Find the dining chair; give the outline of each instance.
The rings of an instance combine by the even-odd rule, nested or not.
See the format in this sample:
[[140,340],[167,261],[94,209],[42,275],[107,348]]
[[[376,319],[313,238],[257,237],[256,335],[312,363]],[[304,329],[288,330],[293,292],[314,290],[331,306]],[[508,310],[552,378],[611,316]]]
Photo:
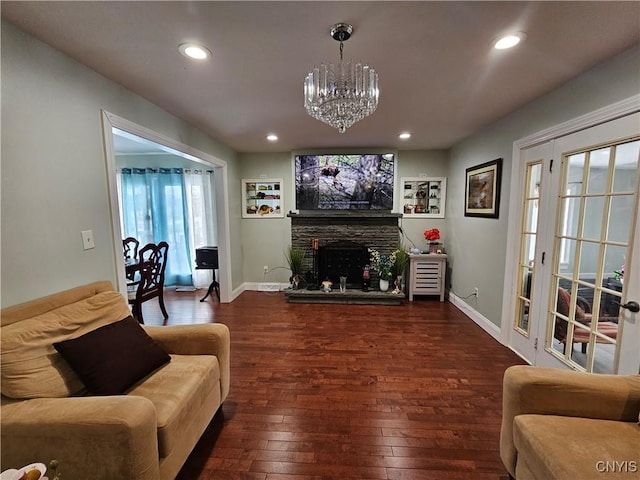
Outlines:
[[[586,326],[590,326],[593,319],[593,314],[591,310],[591,305],[581,296],[576,296],[575,320]],[[597,330],[599,333],[605,335],[611,339],[616,340],[618,331],[617,318],[613,318],[601,315],[598,319]],[[571,297],[570,293],[562,287],[558,287],[557,306],[556,305],[557,312],[567,317],[569,317]],[[567,340],[568,334],[568,322],[561,318],[556,318],[554,328],[554,338],[563,344],[563,353],[566,353]],[[590,340],[590,331],[585,329],[574,326],[573,335],[573,344],[581,343],[581,352],[586,355],[587,345]],[[596,343],[609,343],[606,339],[596,336],[595,339]]]
[[156,245],[152,243],[145,245],[139,252],[139,280],[128,285],[128,301],[132,308],[132,314],[140,323],[144,323],[142,311],[142,304],[147,301],[154,298],[158,298],[160,308],[165,319],[169,317],[164,304],[163,293],[164,289],[165,273],[169,244],[163,241]]
[[128,237],[123,240],[123,253],[125,261],[126,275],[127,280],[131,281],[135,281],[136,268],[128,268],[133,265],[137,262],[138,256],[139,241],[133,237]]
[[125,259],[136,259],[138,256],[139,242],[136,238],[132,237],[128,237],[123,240],[123,253]]

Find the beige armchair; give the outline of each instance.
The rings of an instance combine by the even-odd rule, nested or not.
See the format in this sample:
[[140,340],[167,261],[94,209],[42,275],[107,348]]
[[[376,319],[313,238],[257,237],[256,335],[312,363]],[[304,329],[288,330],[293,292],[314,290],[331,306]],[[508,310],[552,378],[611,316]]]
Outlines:
[[[130,315],[126,300],[107,282],[96,282],[2,310],[0,333],[1,398],[0,409],[0,470],[19,467],[35,461],[58,460],[63,480],[173,480],[227,396],[230,383],[230,340],[228,327],[221,324],[208,324],[163,326],[140,326]],[[104,328],[133,324],[137,336],[150,337],[170,357],[170,361],[139,378],[122,392],[113,394],[94,393],[53,346],[63,342],[87,338]],[[129,357],[120,336],[119,341],[107,342],[107,346],[114,352],[108,362],[101,356],[98,363],[114,366],[113,357]],[[82,353],[90,357],[91,349],[85,348]]]
[[537,479],[541,480],[640,479],[640,426],[638,420],[640,409],[640,375],[622,376],[593,374],[532,366],[512,366],[505,371],[503,387],[503,411],[500,444],[501,459],[513,479],[524,480]]

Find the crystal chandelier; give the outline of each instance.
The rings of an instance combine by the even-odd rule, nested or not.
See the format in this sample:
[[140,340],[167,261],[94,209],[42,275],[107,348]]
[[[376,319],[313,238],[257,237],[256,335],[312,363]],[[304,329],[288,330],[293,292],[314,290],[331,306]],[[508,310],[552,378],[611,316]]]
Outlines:
[[340,42],[340,61],[337,65],[331,64],[327,65],[323,64],[309,72],[304,82],[304,103],[307,113],[313,117],[337,129],[341,133],[358,121],[374,112],[377,107],[379,94],[378,83],[378,76],[375,70],[367,65],[361,63],[343,62],[343,42],[348,40],[354,31],[352,25],[339,23],[332,26],[330,30],[331,37]]

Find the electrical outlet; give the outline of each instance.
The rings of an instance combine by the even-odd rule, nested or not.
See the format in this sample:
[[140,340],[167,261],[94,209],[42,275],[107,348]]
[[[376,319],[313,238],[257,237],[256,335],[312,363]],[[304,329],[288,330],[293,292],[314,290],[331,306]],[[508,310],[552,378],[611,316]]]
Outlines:
[[479,296],[479,291],[478,287],[475,287],[474,290],[474,295],[477,299]]
[[268,273],[268,267],[266,264],[263,268],[263,271],[265,274]]

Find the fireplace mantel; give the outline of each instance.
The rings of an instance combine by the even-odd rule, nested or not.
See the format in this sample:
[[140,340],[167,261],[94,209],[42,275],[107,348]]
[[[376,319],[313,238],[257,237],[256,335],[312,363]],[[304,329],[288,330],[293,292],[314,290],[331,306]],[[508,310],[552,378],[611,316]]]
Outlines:
[[299,213],[291,212],[286,216],[293,219],[296,218],[311,218],[334,219],[338,221],[351,219],[372,218],[400,218],[403,214],[383,211],[359,210],[310,210],[306,211],[299,211]]

